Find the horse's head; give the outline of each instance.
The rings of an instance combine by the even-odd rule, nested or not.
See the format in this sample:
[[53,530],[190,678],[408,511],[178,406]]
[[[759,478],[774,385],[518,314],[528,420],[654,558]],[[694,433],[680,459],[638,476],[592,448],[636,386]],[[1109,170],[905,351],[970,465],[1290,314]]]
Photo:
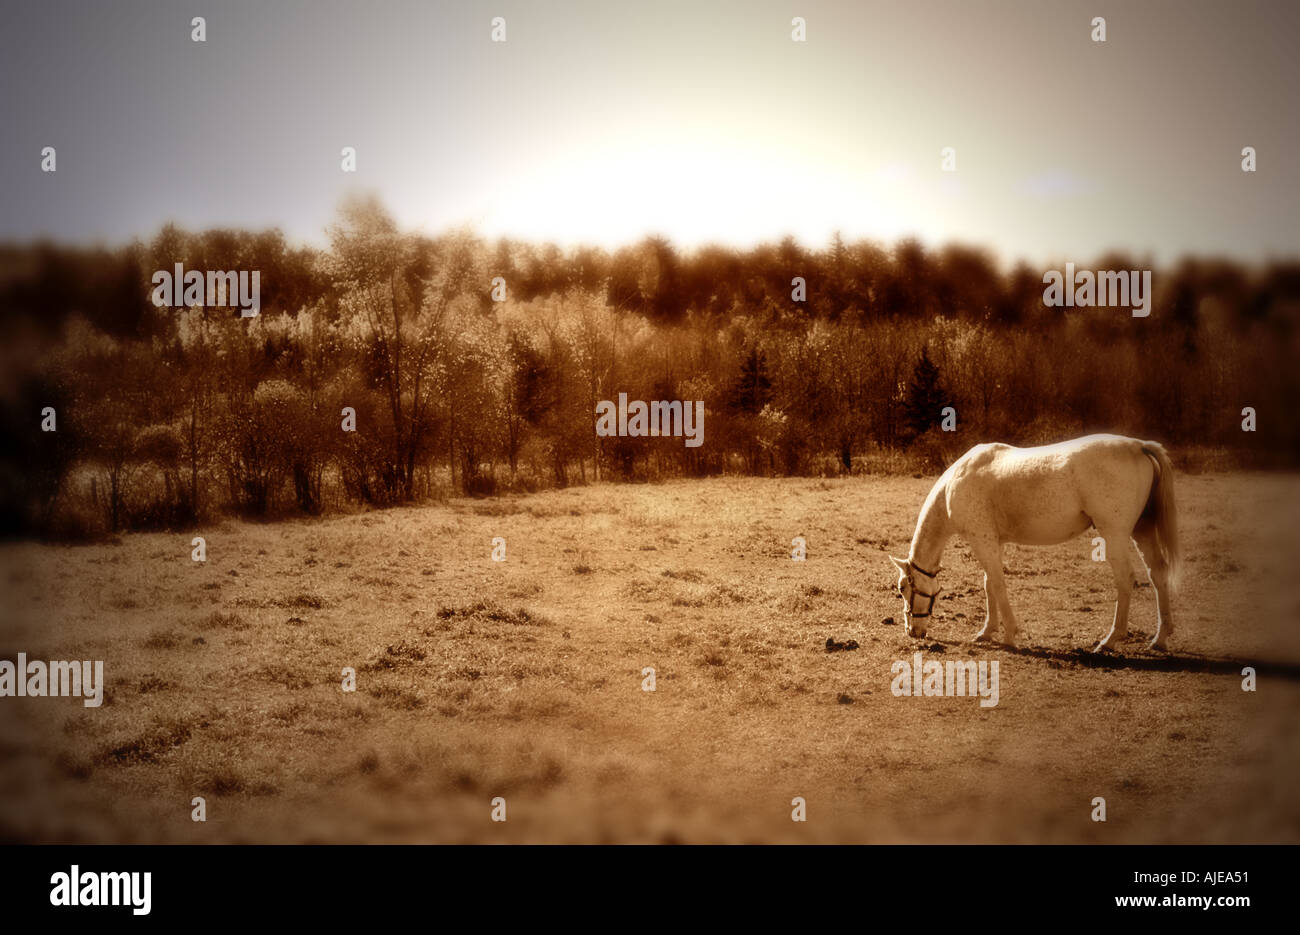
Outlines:
[[922,637],[926,635],[929,619],[936,599],[942,589],[937,586],[936,573],[930,573],[919,568],[909,559],[900,559],[890,556],[891,562],[900,570],[896,590],[903,600],[905,631],[909,636]]

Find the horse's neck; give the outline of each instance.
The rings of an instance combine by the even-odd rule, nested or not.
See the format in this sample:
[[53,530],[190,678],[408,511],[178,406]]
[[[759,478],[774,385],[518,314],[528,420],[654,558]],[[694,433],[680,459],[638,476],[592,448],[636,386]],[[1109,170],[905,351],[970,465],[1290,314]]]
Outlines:
[[939,568],[941,556],[952,534],[949,523],[946,501],[947,474],[933,486],[922,508],[910,548],[909,558],[922,569],[934,571]]

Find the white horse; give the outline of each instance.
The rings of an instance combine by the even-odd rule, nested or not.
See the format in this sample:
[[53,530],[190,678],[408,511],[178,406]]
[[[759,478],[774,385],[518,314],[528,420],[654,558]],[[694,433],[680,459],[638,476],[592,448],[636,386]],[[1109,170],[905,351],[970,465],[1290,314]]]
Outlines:
[[977,445],[954,462],[933,486],[922,507],[907,560],[890,557],[901,573],[896,587],[903,600],[906,633],[923,638],[936,597],[940,556],[955,533],[967,542],[985,571],[986,619],[975,640],[986,641],[1001,622],[1007,644],[1015,646],[1017,623],[1007,596],[1001,555],[1003,542],[1046,546],[1063,542],[1094,526],[1105,542],[1105,555],[1113,571],[1117,594],[1113,625],[1095,649],[1108,649],[1126,636],[1133,577],[1128,542],[1131,537],[1138,546],[1157,594],[1158,626],[1150,648],[1163,650],[1173,629],[1169,598],[1180,560],[1171,462],[1159,443],[1111,435],[1093,435],[1049,446],[1022,449],[998,443]]

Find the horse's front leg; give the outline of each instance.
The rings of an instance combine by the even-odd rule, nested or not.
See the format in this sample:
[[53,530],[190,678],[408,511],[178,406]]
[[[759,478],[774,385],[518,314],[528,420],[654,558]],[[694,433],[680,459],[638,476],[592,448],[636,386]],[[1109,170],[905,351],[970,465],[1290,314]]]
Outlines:
[[990,640],[992,632],[1001,622],[1005,644],[1015,647],[1016,643],[1017,625],[1007,594],[1002,567],[1002,550],[1000,541],[986,541],[973,545],[973,550],[985,571],[986,617],[984,626],[975,637],[976,642]]
[[1127,536],[1109,535],[1103,533],[1108,561],[1111,565],[1117,592],[1115,611],[1111,629],[1096,647],[1096,652],[1110,649],[1127,636],[1127,625],[1133,585],[1132,568],[1130,560]]
[[986,599],[986,616],[983,626],[973,639],[977,642],[983,642],[992,638],[992,633],[998,628],[998,602],[992,595],[990,589],[990,576],[986,570],[984,577],[984,587]]

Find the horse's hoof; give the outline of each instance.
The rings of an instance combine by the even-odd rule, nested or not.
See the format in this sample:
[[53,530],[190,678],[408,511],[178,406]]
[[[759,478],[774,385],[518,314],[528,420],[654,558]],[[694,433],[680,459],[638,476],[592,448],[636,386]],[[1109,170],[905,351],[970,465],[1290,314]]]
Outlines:
[[973,642],[979,643],[988,642],[991,638],[989,634],[985,632],[980,632],[973,637]]
[[1153,641],[1148,645],[1148,649],[1154,651],[1159,651],[1163,652],[1167,651],[1167,646],[1165,642],[1161,641]]
[[1100,653],[1111,651],[1112,646],[1104,641],[1097,643],[1093,648],[1091,652]]

